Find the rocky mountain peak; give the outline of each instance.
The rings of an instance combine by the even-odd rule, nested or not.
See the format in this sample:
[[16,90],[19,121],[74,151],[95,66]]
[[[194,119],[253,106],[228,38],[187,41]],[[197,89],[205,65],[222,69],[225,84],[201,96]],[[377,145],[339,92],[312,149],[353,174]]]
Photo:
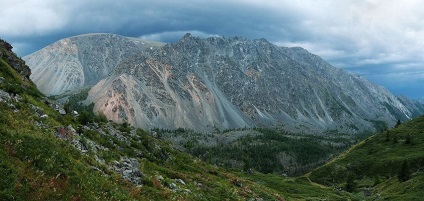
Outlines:
[[[351,133],[358,133],[377,129],[381,124],[393,125],[397,119],[407,119],[424,110],[411,108],[409,104],[403,103],[383,88],[375,85],[366,80],[331,65],[318,56],[298,47],[294,48],[279,47],[263,39],[252,40],[242,37],[212,37],[204,39],[187,34],[177,42],[166,44],[125,37],[105,35],[97,35],[95,40],[86,35],[65,39],[69,41],[67,48],[72,47],[75,51],[64,51],[64,46],[51,45],[25,58],[34,71],[34,80],[41,89],[56,94],[94,84],[86,102],[95,102],[95,112],[101,112],[114,121],[125,122],[147,129],[157,127],[172,129],[181,127],[202,131],[208,130],[262,126],[281,127],[288,130],[310,133],[328,132],[334,130]],[[84,82],[77,82],[71,77],[84,78]],[[51,79],[47,80],[43,79],[46,72]],[[48,57],[49,63],[39,62]]]

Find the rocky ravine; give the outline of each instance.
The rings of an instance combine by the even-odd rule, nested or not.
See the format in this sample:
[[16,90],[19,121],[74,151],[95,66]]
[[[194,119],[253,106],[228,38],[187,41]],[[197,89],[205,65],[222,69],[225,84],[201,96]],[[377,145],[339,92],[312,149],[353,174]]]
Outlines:
[[95,111],[104,113],[108,118],[118,122],[127,122],[146,129],[157,127],[171,129],[182,127],[201,131],[259,126],[278,126],[289,130],[311,133],[335,130],[352,133],[374,130],[377,122],[385,122],[390,126],[398,119],[408,119],[417,114],[424,112],[423,108],[414,106],[395,97],[383,87],[377,86],[358,76],[332,66],[319,57],[301,48],[288,48],[275,46],[264,39],[251,40],[241,37],[226,38],[216,37],[202,39],[186,34],[178,43],[163,44],[108,34],[89,34],[61,40],[39,51],[24,57],[33,72],[32,78],[42,91],[49,94],[57,94],[95,84],[90,90],[87,102],[95,102]]

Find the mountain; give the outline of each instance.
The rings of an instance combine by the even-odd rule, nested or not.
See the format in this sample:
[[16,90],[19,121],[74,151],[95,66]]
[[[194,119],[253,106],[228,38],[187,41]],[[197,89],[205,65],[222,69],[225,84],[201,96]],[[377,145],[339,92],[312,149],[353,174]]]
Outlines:
[[162,46],[162,43],[149,42],[134,38],[127,38],[111,34],[87,34],[82,36],[63,39],[24,58],[31,67],[33,72],[31,79],[36,83],[39,90],[45,94],[50,95],[61,94],[65,92],[83,88],[95,84],[105,77],[115,69],[117,65],[126,60],[133,55],[137,54],[150,47]]
[[363,78],[332,66],[321,58],[299,47],[289,48],[276,46],[263,39],[251,40],[241,37],[214,37],[202,39],[187,34],[176,43],[164,44],[109,34],[90,34],[63,39],[23,58],[32,69],[32,78],[42,92],[52,95],[61,94],[68,91],[76,91],[85,87],[91,87],[86,103],[94,102],[94,111],[116,122],[127,122],[137,127],[148,129],[157,127],[166,129],[187,128],[199,131],[207,131],[249,127],[277,127],[296,132],[312,133],[335,132],[358,133],[382,129],[387,126],[393,126],[398,119],[407,120],[424,110],[403,103],[384,88],[373,84]]
[[417,117],[415,116],[420,116],[424,110],[424,103],[421,102],[413,99],[408,98],[404,96],[397,96],[398,100],[410,110],[408,111],[411,111],[412,116]]
[[349,187],[351,192],[364,194],[368,195],[368,200],[422,200],[424,193],[424,175],[422,169],[424,162],[424,115],[409,121],[401,124],[392,129],[377,134],[361,142],[353,147],[348,151],[327,164],[311,172],[308,176],[312,181],[339,189],[345,189]]
[[79,117],[74,114],[60,112],[62,106],[49,99],[39,92],[29,78],[29,71],[24,62],[11,51],[12,47],[7,42],[0,40],[0,176],[0,200],[324,200],[336,200],[351,199],[352,195],[345,192],[336,192],[329,188],[309,182],[305,177],[289,178],[278,175],[230,171],[207,164],[183,152],[176,150],[168,143],[160,139],[156,132],[148,132],[132,127],[127,124],[116,124],[100,118],[87,120],[82,112]]

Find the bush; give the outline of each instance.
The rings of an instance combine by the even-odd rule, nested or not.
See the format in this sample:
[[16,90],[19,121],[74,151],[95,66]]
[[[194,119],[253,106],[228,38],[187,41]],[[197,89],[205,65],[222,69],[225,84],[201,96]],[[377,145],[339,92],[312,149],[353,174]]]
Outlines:
[[409,165],[407,161],[403,161],[402,166],[398,174],[398,177],[399,181],[403,182],[409,180],[410,176],[410,174]]
[[89,113],[86,111],[82,111],[78,117],[78,120],[81,124],[86,125],[91,121],[92,121],[90,113]]
[[345,190],[349,192],[353,192],[356,188],[357,184],[355,180],[356,175],[354,173],[350,173],[348,176],[345,187]]

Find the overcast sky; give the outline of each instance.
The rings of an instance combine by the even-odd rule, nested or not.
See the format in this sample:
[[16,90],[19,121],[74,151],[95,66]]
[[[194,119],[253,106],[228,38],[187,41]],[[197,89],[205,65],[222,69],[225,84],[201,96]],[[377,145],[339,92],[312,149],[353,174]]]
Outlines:
[[418,0],[246,0],[119,0],[0,0],[0,37],[10,42],[19,56],[24,56],[65,37],[94,32],[105,32],[166,42],[175,42],[187,32],[203,37],[218,35],[229,37],[234,36],[243,36],[251,39],[264,38],[277,45],[284,46],[300,46],[315,54],[319,55],[332,64],[368,78],[371,81],[387,88],[396,95],[402,94],[412,98],[424,97],[424,1]]

